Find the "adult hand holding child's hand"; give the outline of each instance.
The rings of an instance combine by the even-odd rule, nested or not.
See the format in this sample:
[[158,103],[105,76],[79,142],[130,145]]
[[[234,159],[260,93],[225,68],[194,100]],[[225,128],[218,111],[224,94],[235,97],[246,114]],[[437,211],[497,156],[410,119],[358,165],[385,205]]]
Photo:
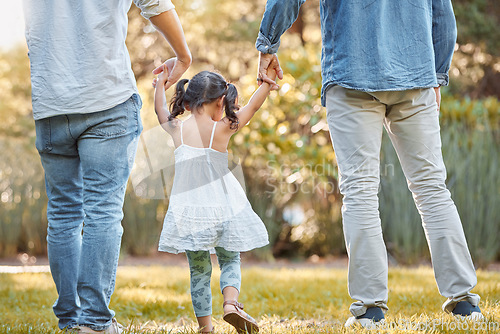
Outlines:
[[260,53],[259,58],[258,78],[259,86],[262,82],[266,82],[270,84],[273,91],[279,89],[279,85],[275,82],[277,76],[280,80],[283,79],[283,72],[280,66],[279,61],[276,54],[268,54]]
[[165,86],[170,74],[171,70],[166,63],[165,63],[156,69],[162,70],[161,71],[156,78],[153,79],[153,83],[152,84],[155,89],[156,87],[156,85],[159,84]]
[[[277,57],[273,57],[271,61],[267,68],[267,69],[266,73],[268,78],[274,82],[276,82],[276,78],[278,77],[278,71],[281,71],[282,74],[281,68],[279,67],[279,63]],[[280,86],[276,84],[271,84],[273,90],[277,90]],[[276,88],[273,86],[277,86]]]
[[[164,76],[166,71],[167,76],[167,80],[164,81],[165,91],[171,86],[176,83],[188,68],[190,64],[175,57],[173,57],[164,62],[161,66],[158,67],[153,70],[153,74],[160,75],[162,72]],[[153,86],[155,87],[158,80],[153,80]]]

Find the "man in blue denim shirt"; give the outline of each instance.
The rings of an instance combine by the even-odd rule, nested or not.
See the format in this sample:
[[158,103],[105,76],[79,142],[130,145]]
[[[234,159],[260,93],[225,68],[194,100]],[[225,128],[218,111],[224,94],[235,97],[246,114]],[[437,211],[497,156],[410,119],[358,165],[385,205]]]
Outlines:
[[[396,150],[419,212],[427,238],[439,291],[448,300],[442,305],[445,312],[475,320],[483,319],[478,305],[479,296],[470,292],[476,284],[477,280],[458,213],[445,184],[446,172],[442,157],[438,117],[440,97],[439,86],[448,84],[448,73],[456,39],[456,24],[450,0],[324,0],[320,2],[322,41],[322,103],[327,109],[327,117],[340,175],[340,190],[344,197],[342,209],[344,232],[349,259],[348,287],[350,295],[355,300],[350,309],[353,316],[346,321],[346,326],[357,324],[368,327],[382,321],[387,310],[388,291],[387,282],[387,257],[378,210],[378,195],[380,168],[380,150],[383,127],[385,127]],[[278,49],[281,36],[296,19],[303,0],[268,0],[256,44],[260,52],[259,81],[270,81],[266,75],[267,68]]]

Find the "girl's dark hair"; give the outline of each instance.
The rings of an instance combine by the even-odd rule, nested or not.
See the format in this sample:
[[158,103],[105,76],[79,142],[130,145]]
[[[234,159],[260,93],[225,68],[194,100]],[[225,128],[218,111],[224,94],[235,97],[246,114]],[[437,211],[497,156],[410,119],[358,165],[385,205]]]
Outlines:
[[[193,111],[199,108],[204,104],[212,102],[225,95],[225,113],[230,122],[230,129],[236,130],[238,127],[238,119],[235,112],[240,109],[236,102],[238,95],[236,87],[232,84],[226,82],[224,78],[219,74],[207,71],[202,71],[194,76],[191,80],[183,79],[178,82],[175,93],[170,102],[170,107],[171,113],[168,120],[172,120],[178,116],[183,114],[187,105]],[[186,83],[189,83],[186,90],[185,87]]]

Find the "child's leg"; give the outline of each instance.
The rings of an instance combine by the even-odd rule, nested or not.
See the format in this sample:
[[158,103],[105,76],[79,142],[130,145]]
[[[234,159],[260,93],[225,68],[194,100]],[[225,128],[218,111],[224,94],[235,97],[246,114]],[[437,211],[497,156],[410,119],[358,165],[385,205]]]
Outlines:
[[212,300],[210,284],[212,269],[210,254],[208,251],[186,251],[187,258],[189,263],[191,282],[191,292],[193,308],[199,324],[199,327],[205,332],[209,332],[213,328],[211,320],[212,308]]
[[260,330],[256,320],[243,311],[243,305],[238,303],[237,301],[241,284],[240,253],[228,251],[222,248],[216,248],[216,252],[221,270],[220,286],[224,297],[224,315],[223,319],[230,324],[235,327],[238,333],[256,333]]
[[[216,246],[216,252],[221,271],[220,282],[220,287],[224,297],[224,301],[232,300],[237,301],[241,284],[240,252],[232,252]],[[236,308],[232,305],[224,305],[224,311],[227,312]]]

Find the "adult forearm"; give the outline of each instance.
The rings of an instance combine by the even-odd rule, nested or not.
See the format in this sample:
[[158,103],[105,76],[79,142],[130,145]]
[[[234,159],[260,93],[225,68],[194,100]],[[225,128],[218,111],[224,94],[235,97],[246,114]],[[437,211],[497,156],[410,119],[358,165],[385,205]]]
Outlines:
[[247,105],[254,113],[260,108],[265,101],[269,95],[271,88],[270,84],[264,82],[254,93],[251,97]]
[[172,9],[150,18],[151,22],[155,27],[165,38],[172,48],[178,60],[190,66],[192,59],[191,54],[185,39],[184,33],[178,16],[174,8]]

